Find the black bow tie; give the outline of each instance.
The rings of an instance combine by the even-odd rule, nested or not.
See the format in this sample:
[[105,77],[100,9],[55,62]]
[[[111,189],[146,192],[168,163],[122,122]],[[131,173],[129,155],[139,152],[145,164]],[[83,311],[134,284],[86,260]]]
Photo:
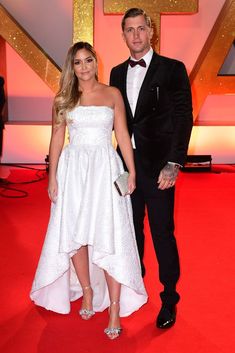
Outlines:
[[135,61],[131,59],[129,59],[129,63],[131,67],[136,67],[134,66],[139,65],[143,67],[146,67],[146,61],[145,63],[144,59],[140,59],[139,61]]

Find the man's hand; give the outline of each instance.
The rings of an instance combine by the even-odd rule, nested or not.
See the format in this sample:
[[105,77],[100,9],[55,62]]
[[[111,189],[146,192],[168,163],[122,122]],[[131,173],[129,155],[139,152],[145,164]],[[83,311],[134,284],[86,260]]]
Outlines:
[[159,175],[158,182],[158,188],[162,190],[167,189],[174,186],[178,175],[179,167],[181,167],[177,164],[168,162],[165,166],[161,171]]

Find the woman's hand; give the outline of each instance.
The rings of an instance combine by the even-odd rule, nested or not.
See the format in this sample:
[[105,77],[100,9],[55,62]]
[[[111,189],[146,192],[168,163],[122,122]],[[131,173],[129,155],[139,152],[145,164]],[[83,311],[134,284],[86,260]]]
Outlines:
[[126,194],[132,194],[136,187],[136,183],[135,179],[136,179],[134,174],[130,173],[128,177],[128,193]]
[[52,180],[49,180],[48,189],[48,195],[50,199],[52,202],[56,202],[57,198],[58,190],[58,186],[56,178]]

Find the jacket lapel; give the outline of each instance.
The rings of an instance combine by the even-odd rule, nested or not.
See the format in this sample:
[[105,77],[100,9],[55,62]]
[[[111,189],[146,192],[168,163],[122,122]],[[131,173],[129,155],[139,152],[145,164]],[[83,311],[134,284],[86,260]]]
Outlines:
[[154,51],[153,56],[146,74],[140,90],[136,106],[134,119],[137,120],[140,115],[141,117],[141,106],[144,105],[145,95],[146,97],[146,92],[148,92],[153,84],[157,85],[156,77],[160,77],[160,73],[158,76],[159,64],[159,60],[158,56]]
[[124,62],[121,68],[122,72],[120,72],[121,81],[121,85],[120,90],[122,92],[125,106],[126,108],[127,113],[127,117],[131,117],[131,119],[133,119],[133,115],[131,109],[127,96],[126,84],[127,76],[128,65],[129,59],[128,60]]

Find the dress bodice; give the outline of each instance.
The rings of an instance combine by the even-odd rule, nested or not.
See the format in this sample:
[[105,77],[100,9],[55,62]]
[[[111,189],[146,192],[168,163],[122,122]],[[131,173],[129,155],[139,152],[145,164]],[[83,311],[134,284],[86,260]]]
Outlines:
[[69,134],[70,145],[78,145],[80,146],[85,145],[94,146],[103,145],[109,143],[111,144],[111,138],[113,125],[114,113],[113,109],[107,106],[78,106],[68,113],[67,119],[67,123]]

